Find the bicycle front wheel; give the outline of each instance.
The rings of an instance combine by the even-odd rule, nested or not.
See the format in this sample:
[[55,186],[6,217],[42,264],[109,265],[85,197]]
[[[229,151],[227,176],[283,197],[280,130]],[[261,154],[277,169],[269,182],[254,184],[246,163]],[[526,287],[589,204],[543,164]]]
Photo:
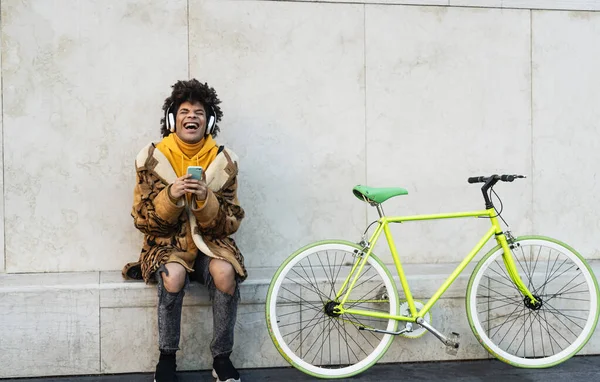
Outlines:
[[510,246],[520,278],[540,303],[534,306],[516,287],[509,276],[503,261],[503,249],[497,246],[479,262],[470,279],[466,295],[467,315],[474,334],[488,351],[500,360],[517,367],[542,368],[554,366],[576,354],[587,342],[593,333],[598,319],[598,287],[597,282],[588,264],[575,250],[565,244],[550,238],[532,236],[519,238]]
[[[266,312],[267,323],[270,335],[278,351],[294,367],[312,376],[323,378],[343,378],[358,374],[367,369],[381,358],[392,342],[394,336],[363,329],[396,330],[398,321],[368,316],[336,313],[333,308],[339,302],[336,296],[357,262],[363,259],[361,248],[353,243],[338,241],[325,241],[308,245],[290,256],[278,270],[272,279],[267,297]],[[343,308],[398,315],[399,304],[396,286],[386,266],[375,256],[370,255]]]

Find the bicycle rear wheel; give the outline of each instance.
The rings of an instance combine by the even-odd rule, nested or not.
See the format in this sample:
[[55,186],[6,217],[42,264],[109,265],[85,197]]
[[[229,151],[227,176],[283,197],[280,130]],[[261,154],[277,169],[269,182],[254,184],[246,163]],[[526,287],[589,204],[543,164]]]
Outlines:
[[503,249],[498,247],[491,251],[478,263],[469,281],[466,298],[468,319],[474,334],[488,351],[500,360],[517,367],[542,368],[554,366],[576,354],[587,342],[593,333],[598,319],[598,285],[593,273],[584,259],[575,251],[565,244],[550,238],[533,236],[519,238],[510,246],[520,276],[527,287],[541,304],[533,306],[528,298],[522,295],[510,278],[503,262]]
[[[337,303],[335,296],[352,270],[354,264],[361,259],[361,248],[353,243],[340,241],[325,241],[308,245],[290,256],[280,267],[272,279],[267,296],[266,313],[267,324],[271,338],[281,355],[293,366],[307,374],[322,378],[343,378],[358,374],[367,369],[379,360],[391,343],[394,336],[360,329],[367,328],[395,331],[398,323],[394,320],[334,313],[333,308]],[[397,315],[399,310],[399,302],[395,284],[385,265],[375,256],[371,254],[343,307]]]

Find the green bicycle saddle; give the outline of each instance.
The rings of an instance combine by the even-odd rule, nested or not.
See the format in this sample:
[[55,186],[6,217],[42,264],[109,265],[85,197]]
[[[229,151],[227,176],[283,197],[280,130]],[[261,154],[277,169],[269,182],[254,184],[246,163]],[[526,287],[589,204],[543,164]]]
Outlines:
[[407,195],[408,191],[403,188],[378,188],[365,186],[361,185],[358,185],[353,188],[353,193],[356,197],[362,201],[366,200],[380,204],[391,198],[395,196],[403,195]]

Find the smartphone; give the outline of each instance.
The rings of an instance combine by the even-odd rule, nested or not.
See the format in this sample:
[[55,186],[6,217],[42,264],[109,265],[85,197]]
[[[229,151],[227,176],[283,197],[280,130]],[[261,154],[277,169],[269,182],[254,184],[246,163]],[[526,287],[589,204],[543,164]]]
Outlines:
[[203,169],[201,166],[188,166],[187,171],[187,173],[192,175],[192,179],[200,180],[202,179],[202,175]]

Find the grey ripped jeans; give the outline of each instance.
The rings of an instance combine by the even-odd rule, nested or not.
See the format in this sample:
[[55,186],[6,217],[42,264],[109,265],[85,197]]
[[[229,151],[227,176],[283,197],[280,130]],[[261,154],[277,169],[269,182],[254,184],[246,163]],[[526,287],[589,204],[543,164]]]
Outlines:
[[234,337],[234,329],[236,320],[239,297],[239,281],[236,276],[236,289],[233,296],[218,290],[215,286],[209,271],[209,265],[211,258],[199,252],[194,265],[195,272],[187,275],[184,288],[180,292],[174,293],[169,292],[164,288],[161,272],[169,273],[163,265],[155,274],[158,284],[157,288],[158,294],[158,315],[159,349],[162,354],[175,354],[179,347],[183,297],[190,280],[199,282],[207,286],[212,301],[213,315],[213,337],[210,347],[212,356],[229,356],[232,352]]

